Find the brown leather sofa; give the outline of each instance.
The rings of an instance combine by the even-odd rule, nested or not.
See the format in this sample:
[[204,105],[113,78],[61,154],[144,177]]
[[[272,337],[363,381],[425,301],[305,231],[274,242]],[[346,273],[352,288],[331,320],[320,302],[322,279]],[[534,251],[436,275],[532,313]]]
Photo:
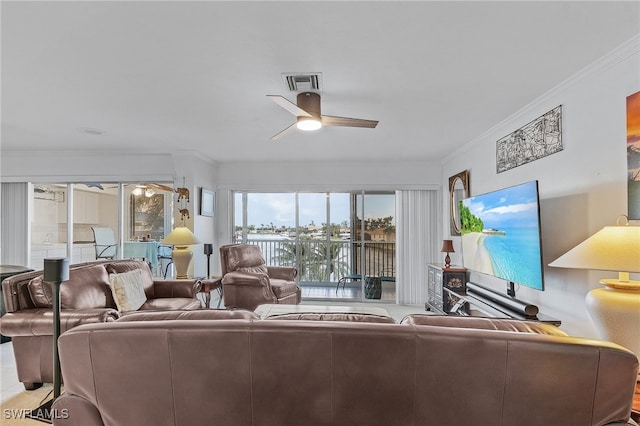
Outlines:
[[565,336],[561,331],[545,324],[497,320],[454,319],[409,316],[400,324],[379,323],[352,321],[260,320],[252,313],[232,315],[207,311],[171,317],[141,314],[108,324],[89,324],[64,332],[59,341],[65,392],[54,402],[54,425],[213,425],[221,426],[344,425],[390,426],[425,425],[625,425],[629,418],[639,360],[630,351],[611,343]]
[[258,305],[269,303],[298,304],[301,300],[301,290],[295,280],[298,271],[295,267],[281,266],[266,266],[262,251],[258,245],[232,244],[219,247],[221,264],[224,304],[226,308],[239,308],[254,310]]
[[[155,281],[146,262],[123,260],[121,261],[100,261],[70,265],[69,280],[61,284],[61,333],[82,324],[111,322],[128,313],[118,311],[109,287],[109,273],[120,273],[141,268],[145,295],[147,300],[139,310],[172,310],[176,309],[189,310],[201,308],[201,303],[196,297],[201,282],[195,280],[185,281]],[[11,337],[16,363],[18,378],[28,390],[40,387],[43,382],[53,382],[52,352],[53,317],[50,284],[42,280],[43,270],[13,275],[2,282],[3,295],[7,312],[0,320],[0,333]]]

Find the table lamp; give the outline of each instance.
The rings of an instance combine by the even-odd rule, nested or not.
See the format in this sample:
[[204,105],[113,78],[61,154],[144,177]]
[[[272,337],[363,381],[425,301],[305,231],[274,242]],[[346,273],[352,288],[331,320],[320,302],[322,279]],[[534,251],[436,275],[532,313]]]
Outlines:
[[169,233],[160,243],[174,246],[172,253],[172,260],[175,267],[177,279],[186,279],[189,267],[193,258],[193,251],[188,246],[201,243],[190,230],[185,226],[179,226]]
[[450,266],[451,259],[450,258],[449,253],[455,253],[452,240],[443,240],[443,244],[441,250],[441,252],[445,252],[447,253],[445,259],[445,268],[449,268]]
[[60,316],[61,305],[60,302],[60,288],[62,282],[69,280],[69,260],[66,258],[44,258],[43,281],[51,283],[52,289],[53,330],[52,336],[53,346],[53,399],[46,402],[36,409],[31,411],[27,417],[49,423],[52,423],[53,412],[52,407],[53,402],[60,396],[61,390],[61,371],[58,347],[58,340],[61,331]]
[[607,226],[548,265],[548,266],[592,270],[619,271],[618,279],[603,279],[599,282],[606,287],[592,290],[586,296],[587,309],[595,324],[597,332],[601,338],[621,345],[630,350],[640,357],[640,281],[629,280],[629,272],[640,272],[640,226],[630,226],[627,217],[623,216],[627,220],[625,225]]

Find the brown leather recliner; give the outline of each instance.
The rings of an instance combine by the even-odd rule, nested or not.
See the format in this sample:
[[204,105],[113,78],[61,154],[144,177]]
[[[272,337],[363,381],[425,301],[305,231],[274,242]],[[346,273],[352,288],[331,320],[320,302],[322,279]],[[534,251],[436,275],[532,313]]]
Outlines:
[[243,244],[232,244],[219,247],[221,261],[222,279],[224,299],[224,305],[228,308],[239,308],[254,310],[258,305],[268,303],[297,304],[301,302],[301,290],[295,280],[298,271],[295,267],[283,266],[266,266],[260,246]]

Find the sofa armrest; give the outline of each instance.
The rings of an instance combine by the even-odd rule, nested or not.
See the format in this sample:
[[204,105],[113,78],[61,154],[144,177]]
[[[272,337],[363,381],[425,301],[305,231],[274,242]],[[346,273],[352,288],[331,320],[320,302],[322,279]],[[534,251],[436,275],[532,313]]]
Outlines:
[[280,279],[288,281],[295,281],[297,274],[297,268],[288,266],[267,266],[269,276],[272,278]]
[[154,298],[195,298],[201,287],[201,281],[196,279],[191,280],[154,280]]
[[102,418],[98,409],[93,403],[83,398],[65,392],[53,402],[52,409],[55,415],[54,424],[60,426],[69,425],[100,426],[104,425]]
[[237,271],[233,271],[235,272],[230,272],[224,275],[222,282],[223,286],[230,285],[248,286],[263,287],[269,287],[269,277],[264,274],[258,273],[245,272]]
[[[53,335],[53,313],[52,309],[44,308],[33,308],[5,314],[0,320],[0,333],[9,337],[22,336],[40,336]],[[114,321],[119,318],[119,312],[111,308],[97,308],[93,309],[77,309],[61,310],[60,319],[61,333],[77,326],[85,324],[109,322]]]

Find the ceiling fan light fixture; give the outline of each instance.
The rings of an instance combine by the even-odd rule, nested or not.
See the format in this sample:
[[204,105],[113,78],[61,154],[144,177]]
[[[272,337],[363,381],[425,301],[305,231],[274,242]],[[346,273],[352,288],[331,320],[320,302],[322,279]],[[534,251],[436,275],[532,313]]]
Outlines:
[[308,131],[317,130],[322,126],[321,121],[313,117],[298,117],[297,122],[297,127],[299,130]]

